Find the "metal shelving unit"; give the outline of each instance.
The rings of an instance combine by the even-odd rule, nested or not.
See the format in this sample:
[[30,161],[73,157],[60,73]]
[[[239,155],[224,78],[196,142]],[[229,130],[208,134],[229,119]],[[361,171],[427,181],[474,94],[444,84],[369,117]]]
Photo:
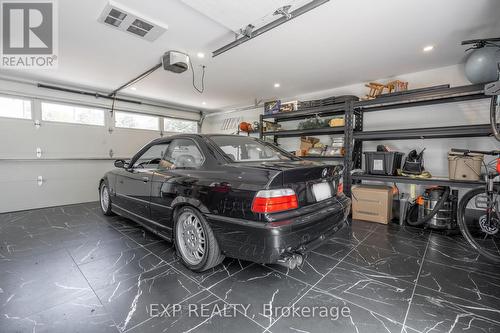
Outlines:
[[478,137],[489,136],[493,133],[490,124],[485,124],[483,125],[474,125],[460,126],[440,127],[407,129],[359,132],[354,135],[354,139],[366,141],[387,140],[427,139],[444,138],[469,137]]
[[[459,181],[440,178],[422,179],[397,176],[384,176],[361,174],[351,175],[351,170],[362,168],[362,146],[364,141],[424,139],[454,138],[465,137],[485,137],[490,136],[492,132],[489,124],[419,128],[373,131],[363,131],[363,114],[367,112],[377,112],[401,108],[401,112],[408,112],[407,108],[448,103],[454,103],[489,98],[484,92],[484,85],[469,85],[450,88],[448,85],[440,86],[384,95],[373,100],[359,101],[349,100],[339,104],[309,108],[291,112],[260,116],[261,130],[260,137],[272,136],[276,144],[280,137],[297,137],[311,135],[321,135],[344,134],[345,157],[306,156],[305,159],[319,161],[335,160],[342,161],[345,167],[344,180],[344,192],[350,196],[352,184],[367,181],[406,183],[425,185],[445,185],[455,187],[474,187],[483,185],[483,182]],[[324,117],[338,115],[345,115],[345,127],[339,127],[301,130],[288,130],[268,132],[262,132],[262,125],[264,121],[283,122],[304,119],[316,115]]]
[[[291,112],[265,115],[260,115],[260,138],[269,137],[273,137],[274,142],[278,145],[278,139],[286,137],[297,137],[319,135],[344,135],[344,147],[346,152],[345,156],[304,156],[302,159],[325,162],[342,162],[349,171],[353,166],[352,153],[353,147],[347,142],[346,138],[350,137],[355,129],[361,129],[362,123],[362,117],[357,117],[357,123],[355,124],[352,114],[354,100],[348,100],[344,102],[336,104],[313,107],[306,108]],[[275,123],[305,119],[315,116],[328,117],[338,115],[345,115],[345,126],[339,127],[330,127],[310,129],[299,129],[264,132],[263,127],[264,121],[270,121]],[[350,184],[350,179],[345,177],[349,172],[344,173],[344,184]]]
[[[422,89],[384,96],[371,100],[354,102],[353,113],[375,112],[396,109],[401,109],[418,106],[433,105],[445,103],[454,103],[489,98],[490,96],[484,95],[484,85],[468,85],[457,87],[440,86],[428,89]],[[470,125],[424,128],[417,128],[375,131],[361,131],[353,134],[353,144],[362,145],[362,141],[393,140],[425,139],[476,137],[489,137],[492,133],[489,123],[480,125]],[[463,188],[477,187],[485,184],[481,181],[468,181],[452,180],[441,178],[434,178],[426,179],[397,176],[385,176],[362,174],[348,175],[351,183],[358,183],[362,181],[372,181],[402,183],[425,185],[440,185]]]
[[318,128],[314,129],[294,130],[271,131],[263,132],[263,136],[286,137],[297,137],[313,135],[326,135],[339,134],[343,134],[345,130],[343,126],[341,127],[336,127]]
[[484,181],[474,181],[456,180],[452,180],[445,178],[431,178],[427,179],[421,178],[414,178],[399,176],[367,175],[369,174],[354,174],[351,178],[355,181],[360,181],[364,180],[369,181],[392,182],[422,185],[430,186],[434,185],[441,186],[447,186],[465,188],[473,188],[486,185]]
[[330,116],[339,115],[343,115],[345,112],[345,103],[340,103],[331,105],[314,107],[304,109],[291,112],[279,113],[276,114],[262,115],[262,119],[274,119],[274,122],[297,120],[303,119],[309,117],[313,115],[318,114],[325,117]]

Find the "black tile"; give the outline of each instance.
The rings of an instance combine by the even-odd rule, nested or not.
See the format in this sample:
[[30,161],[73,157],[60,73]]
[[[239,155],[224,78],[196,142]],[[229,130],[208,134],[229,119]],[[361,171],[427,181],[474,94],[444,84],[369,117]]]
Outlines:
[[[303,266],[295,270],[273,265],[268,267],[227,258],[221,265],[202,273],[194,273],[183,266],[176,256],[174,245],[148,232],[132,221],[118,216],[102,216],[98,202],[4,214],[0,214],[0,332],[32,331],[36,323],[36,332],[116,332],[113,322],[134,332],[262,332],[272,323],[271,332],[321,332],[325,331],[352,332],[400,332],[422,256],[427,245],[427,253],[403,332],[414,333],[426,331],[434,327],[434,331],[499,332],[500,267],[481,258],[460,235],[450,236],[418,228],[353,221],[307,257]],[[151,304],[180,303],[186,308],[194,304],[233,310],[229,303],[250,304],[247,317],[238,311],[234,317],[209,316],[181,314],[175,317],[152,317],[148,311]],[[294,303],[304,306],[349,306],[350,317],[333,320],[326,318],[298,318],[275,315],[270,319],[263,311],[263,305],[288,306]],[[90,289],[91,285],[105,306],[100,305]]]
[[170,265],[164,265],[164,266],[154,269],[130,279],[120,281],[103,289],[97,290],[96,293],[109,313],[110,313],[118,327],[122,331],[133,327],[151,318],[150,314],[151,304],[174,304],[179,303],[196,294],[203,290],[194,282],[181,274]]
[[174,267],[180,272],[194,280],[199,284],[206,288],[210,288],[224,279],[244,269],[248,266],[253,264],[249,262],[231,258],[226,258],[222,263],[210,269],[203,272],[194,272],[185,267],[180,260],[179,260],[170,264]]
[[398,224],[392,223],[387,224],[377,224],[377,227],[373,230],[377,233],[389,234],[397,236],[397,237],[427,242],[430,234],[431,234],[430,230],[422,228],[417,227],[405,226],[407,225],[402,226]]
[[495,307],[500,307],[500,278],[486,275],[479,271],[471,271],[459,269],[444,265],[425,261],[419,278],[418,284],[425,287],[481,304],[486,306]]
[[330,239],[336,242],[346,244],[351,244],[356,245],[360,243],[368,235],[372,232],[374,228],[373,223],[359,222],[353,221],[353,223],[348,223],[341,229],[334,234]]
[[349,226],[350,224],[352,228],[358,229],[362,229],[373,230],[377,228],[378,223],[371,222],[367,221],[357,220],[349,220]]
[[[0,254],[4,257],[11,257],[37,254],[52,251],[66,247],[75,247],[89,240],[113,239],[123,237],[120,233],[109,225],[94,218],[93,214],[83,211],[84,215],[81,219],[63,214],[60,209],[51,208],[52,215],[44,211],[48,209],[36,211],[37,213],[25,215],[25,218],[4,224],[0,229]],[[69,206],[74,210],[75,207]],[[73,210],[72,214],[76,214]]]
[[93,292],[89,291],[81,294],[73,298],[70,302],[58,305],[29,316],[24,317],[0,316],[0,330],[3,332],[39,332],[56,333],[79,332],[106,333],[115,333],[119,332],[113,321],[97,298]]
[[427,251],[425,259],[427,261],[438,263],[452,267],[473,271],[477,271],[495,277],[500,277],[500,266],[496,263],[491,262],[478,254],[471,246],[459,243],[452,243],[435,240],[430,242]]
[[364,240],[363,245],[372,246],[384,249],[390,251],[394,253],[399,253],[412,256],[421,258],[424,255],[427,243],[417,239],[416,240],[412,239],[404,238],[398,236],[390,233],[376,232],[370,235]]
[[155,255],[159,257],[164,261],[169,263],[178,260],[178,258],[175,252],[175,248],[172,243],[171,243],[167,241],[159,241],[155,243],[154,243],[144,246],[144,248],[151,252]]
[[359,305],[393,320],[399,322],[403,322],[413,290],[414,284],[389,276],[360,269],[356,266],[342,262],[320,281],[315,287],[332,295]]
[[117,216],[114,216],[110,217],[105,217],[106,223],[108,224],[117,230],[121,232],[129,232],[137,230],[142,228],[140,225],[133,221],[129,219],[123,217]]
[[0,313],[10,317],[19,317],[28,316],[53,306],[66,302],[91,289],[66,250],[58,250],[33,256],[19,257],[0,262]]
[[490,332],[500,332],[500,312],[497,307],[493,308],[485,307],[469,301],[422,287],[417,286],[407,318],[406,325],[421,332]]
[[273,306],[290,306],[311,287],[303,283],[261,265],[252,265],[249,269],[245,269],[212,287],[211,291],[230,304],[250,304],[248,311],[248,316],[265,327],[273,323],[277,317],[264,313],[264,307],[267,303]]
[[242,332],[240,333],[263,332],[263,328],[245,316],[245,308],[241,306],[237,306],[233,307],[225,303],[215,296],[207,291],[204,291],[183,302],[176,304],[175,311],[172,304],[153,305],[152,317],[146,321],[128,331],[130,333],[183,332]]
[[358,266],[360,272],[369,271],[376,272],[383,275],[400,279],[410,282],[415,282],[420,265],[422,259],[398,253],[393,252],[375,247],[361,244],[354,249],[345,260],[347,262]]
[[342,243],[330,240],[323,243],[320,247],[316,248],[313,252],[328,256],[334,259],[340,260],[344,258],[355,246],[354,244],[350,243]]
[[[315,290],[310,290],[295,306],[299,311],[299,315],[294,314],[293,309],[288,315],[288,312],[269,329],[274,333],[289,332],[324,332],[369,333],[400,333],[402,328],[401,324],[375,312],[340,299],[328,294]],[[300,313],[301,309],[311,309],[306,317]],[[316,309],[313,316],[312,309]]]
[[280,265],[269,265],[267,266],[273,269],[279,271],[285,275],[293,277],[311,285],[313,285],[317,282],[336,265],[340,262],[335,259],[313,252],[310,253],[308,253],[303,264],[295,269],[291,270],[287,268]]
[[94,289],[99,289],[136,276],[140,274],[161,266],[167,264],[149,251],[141,247],[133,249],[105,257],[79,266],[82,272],[90,284]]
[[162,238],[145,229],[141,227],[140,227],[133,230],[128,231],[124,231],[123,234],[127,236],[139,244],[145,246],[155,243],[159,241],[164,240]]
[[81,244],[67,247],[71,255],[77,264],[82,264],[97,260],[112,255],[119,254],[125,251],[139,247],[141,246],[128,237],[120,234],[121,237],[117,238],[93,238],[85,239]]

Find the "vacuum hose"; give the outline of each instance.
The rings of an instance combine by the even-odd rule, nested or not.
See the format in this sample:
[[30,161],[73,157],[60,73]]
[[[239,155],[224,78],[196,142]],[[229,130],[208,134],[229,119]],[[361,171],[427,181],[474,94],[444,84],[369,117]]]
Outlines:
[[450,192],[450,188],[449,187],[445,187],[442,195],[438,202],[436,204],[432,211],[427,215],[426,215],[421,218],[414,221],[411,220],[412,214],[413,216],[414,211],[418,206],[417,204],[413,204],[410,208],[407,215],[406,222],[411,226],[419,226],[427,222],[434,217],[437,213],[443,206],[447,200],[449,196]]

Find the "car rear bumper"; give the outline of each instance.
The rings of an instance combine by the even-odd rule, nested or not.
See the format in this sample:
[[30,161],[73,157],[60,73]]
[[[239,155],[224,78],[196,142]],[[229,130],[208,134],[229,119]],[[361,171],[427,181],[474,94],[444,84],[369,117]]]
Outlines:
[[214,215],[210,214],[206,216],[222,251],[227,256],[234,258],[262,263],[274,263],[288,255],[295,253],[305,253],[319,246],[343,226],[350,210],[351,200],[343,194],[316,204],[292,211],[268,216],[269,222],[260,222]]

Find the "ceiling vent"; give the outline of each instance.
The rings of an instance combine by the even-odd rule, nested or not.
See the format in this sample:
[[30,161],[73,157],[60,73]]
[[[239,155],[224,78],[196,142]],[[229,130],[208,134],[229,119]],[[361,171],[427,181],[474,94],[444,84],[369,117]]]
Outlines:
[[150,41],[154,41],[168,29],[167,25],[157,23],[152,20],[147,18],[143,15],[136,12],[124,6],[113,1],[110,1],[106,6],[98,19],[98,21],[110,27],[118,29],[136,36]]

